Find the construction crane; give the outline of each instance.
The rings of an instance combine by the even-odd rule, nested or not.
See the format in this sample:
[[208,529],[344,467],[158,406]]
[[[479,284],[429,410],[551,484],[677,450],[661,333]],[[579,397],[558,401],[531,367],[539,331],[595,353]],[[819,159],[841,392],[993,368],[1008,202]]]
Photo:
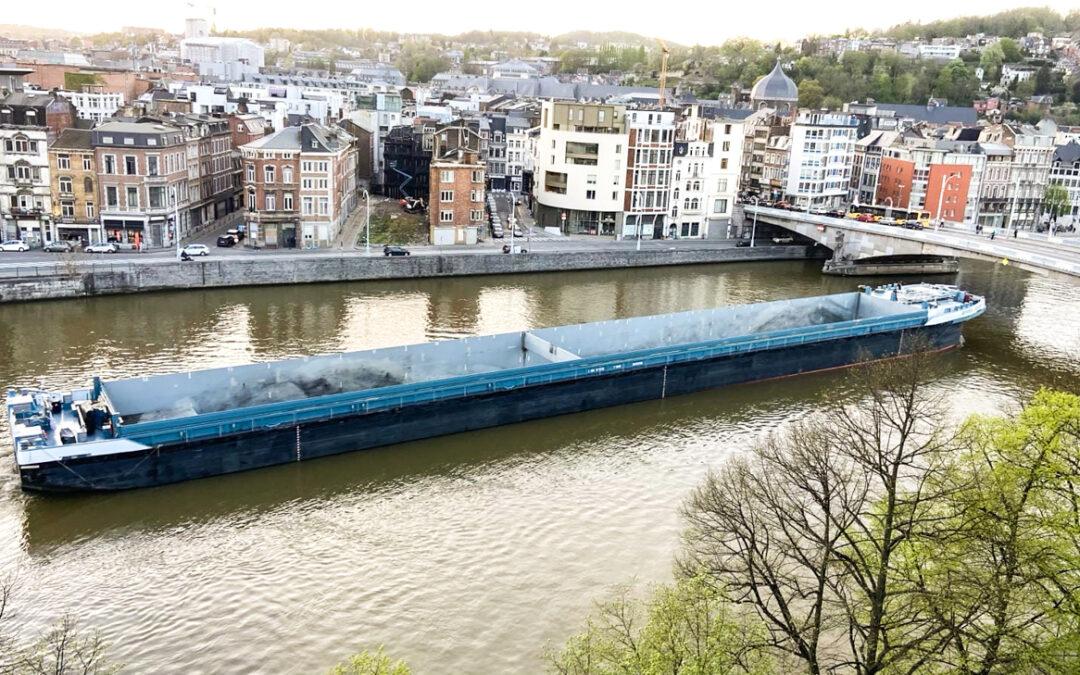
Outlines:
[[661,62],[659,80],[659,97],[658,104],[660,109],[664,109],[666,102],[666,88],[667,68],[670,51],[664,40],[656,39],[661,48]]

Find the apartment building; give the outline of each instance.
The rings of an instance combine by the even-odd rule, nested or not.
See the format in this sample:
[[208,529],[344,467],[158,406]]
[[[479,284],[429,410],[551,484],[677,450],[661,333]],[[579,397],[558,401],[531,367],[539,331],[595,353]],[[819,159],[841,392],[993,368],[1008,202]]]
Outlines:
[[232,133],[228,120],[224,117],[193,114],[177,114],[158,119],[164,123],[181,129],[185,137],[188,174],[188,196],[186,224],[182,231],[182,236],[187,236],[189,230],[197,230],[236,210],[236,195],[238,167],[233,157]]
[[1037,225],[1042,209],[1043,200],[1053,160],[1056,129],[1036,127],[1028,125],[996,124],[983,128],[979,140],[984,143],[1002,143],[1011,150],[1010,181],[1007,194],[1008,204],[1003,226],[1024,229],[1032,229]]
[[429,231],[430,240],[434,245],[475,244],[485,221],[485,164],[481,157],[482,139],[476,128],[461,120],[437,129],[433,137],[433,151],[430,165]]
[[772,198],[778,198],[782,195],[785,183],[787,162],[790,145],[790,125],[770,109],[763,109],[755,112],[745,119],[743,123],[744,134],[740,184],[744,190]]
[[42,127],[5,124],[0,124],[0,218],[2,222],[2,234],[4,239],[15,238],[21,239],[33,245],[40,245],[51,239],[51,191],[46,129]]
[[109,91],[102,85],[85,85],[79,92],[69,91],[57,91],[58,95],[70,101],[74,105],[78,118],[97,122],[101,122],[112,117],[119,110],[125,106],[125,99],[123,93],[118,91]]
[[854,159],[858,123],[854,116],[834,113],[804,111],[799,113],[791,127],[791,146],[785,194],[796,205],[806,208],[818,207],[822,208],[838,206],[846,200]]
[[1063,186],[1067,190],[1069,198],[1067,210],[1050,216],[1070,222],[1075,222],[1080,213],[1080,143],[1072,139],[1067,143],[1056,148],[1053,162],[1049,176],[1050,183]]
[[80,241],[90,244],[102,242],[104,238],[98,211],[99,198],[97,165],[91,130],[70,128],[63,131],[49,149],[50,178],[52,202],[53,228],[52,239]]
[[311,123],[296,127],[288,127],[242,146],[244,195],[246,209],[245,224],[248,234],[245,244],[259,248],[325,248],[333,245],[356,202],[356,152],[352,137],[342,130]]
[[542,104],[540,129],[535,147],[534,216],[541,227],[557,227],[567,233],[602,235],[614,235],[623,210],[626,169],[625,162],[629,141],[624,106],[546,101]]
[[882,130],[875,130],[856,141],[848,193],[848,200],[854,204],[876,204],[877,185],[880,172],[883,150],[895,143],[898,137],[897,132]]
[[523,117],[511,115],[506,118],[506,155],[507,189],[516,194],[520,194],[525,190],[524,179],[526,171],[532,173],[532,156],[530,150],[530,132],[531,126],[528,120]]
[[98,201],[102,228],[108,241],[137,248],[172,246],[190,230],[188,142],[183,129],[156,121],[110,121],[96,127],[90,132],[98,173]]
[[665,235],[681,238],[729,237],[732,215],[737,196],[745,134],[740,120],[724,117],[716,112],[692,106],[679,123],[674,146],[670,190],[670,222]]
[[986,228],[1002,228],[1006,226],[1010,201],[1009,197],[1012,184],[1012,148],[1000,142],[979,142],[979,149],[985,160],[979,191],[978,224]]
[[[624,197],[622,207],[622,220],[618,233],[620,238],[662,238],[669,233],[666,222],[671,196],[672,163],[675,155],[675,113],[667,111],[631,110],[625,113],[628,132]],[[613,184],[619,180],[619,176],[612,176]]]

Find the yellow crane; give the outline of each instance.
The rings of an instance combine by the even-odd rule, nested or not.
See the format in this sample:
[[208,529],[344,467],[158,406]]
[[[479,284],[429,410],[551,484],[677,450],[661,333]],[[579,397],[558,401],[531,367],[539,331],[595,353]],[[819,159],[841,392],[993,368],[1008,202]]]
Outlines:
[[666,82],[668,61],[670,53],[669,48],[663,40],[657,39],[661,49],[661,61],[659,79],[659,100],[658,102],[659,108],[664,109],[666,102]]

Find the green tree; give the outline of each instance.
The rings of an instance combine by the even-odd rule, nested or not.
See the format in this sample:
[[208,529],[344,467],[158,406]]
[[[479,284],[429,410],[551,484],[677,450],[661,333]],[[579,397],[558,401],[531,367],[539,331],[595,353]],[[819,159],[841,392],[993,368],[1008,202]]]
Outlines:
[[385,654],[381,645],[375,652],[363,651],[351,657],[346,661],[339,664],[331,669],[329,675],[410,675],[411,671],[405,662],[400,660],[395,661]]
[[825,94],[825,90],[818,81],[812,79],[810,80],[804,80],[799,86],[799,99],[798,103],[800,107],[807,108],[816,109],[821,107]]
[[1068,190],[1062,184],[1052,183],[1046,186],[1044,194],[1044,210],[1050,214],[1052,220],[1056,222],[1058,216],[1067,211],[1070,206],[1070,202]]
[[984,71],[984,80],[990,82],[996,82],[1000,80],[1001,74],[1001,67],[1005,61],[1005,57],[999,42],[989,46],[984,49],[980,58],[980,65]]
[[937,660],[943,668],[970,673],[1029,672],[1076,672],[1080,666],[1080,471],[1080,396],[1043,390],[1014,418],[975,417],[966,423],[961,432],[963,447],[938,485],[943,497],[936,506],[937,524],[933,532],[910,540],[904,552],[909,572],[918,582],[919,591],[913,595],[951,636]]
[[634,599],[628,586],[618,588],[613,597],[597,605],[584,630],[570,638],[560,650],[547,652],[550,670],[561,675],[619,675],[633,673],[643,675],[716,675],[775,672],[771,660],[760,646],[764,634],[758,625],[739,612],[704,576],[680,577],[673,585],[659,585],[646,601]]
[[1015,63],[1021,61],[1023,57],[1021,50],[1015,40],[1006,37],[1001,39],[996,43],[1002,53],[1002,57],[1005,63]]

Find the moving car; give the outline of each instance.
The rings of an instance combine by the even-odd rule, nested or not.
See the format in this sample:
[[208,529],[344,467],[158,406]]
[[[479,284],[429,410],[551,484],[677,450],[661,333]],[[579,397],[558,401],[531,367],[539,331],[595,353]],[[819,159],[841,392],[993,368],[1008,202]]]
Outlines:
[[210,253],[208,247],[202,244],[190,244],[182,247],[182,253],[186,254],[189,256],[206,256]]
[[402,247],[398,246],[388,246],[383,247],[384,256],[407,256],[411,255],[410,251]]
[[55,240],[48,243],[43,247],[43,251],[48,252],[59,252],[64,253],[73,251],[74,247],[71,242],[64,240]]
[[794,242],[793,237],[789,236],[780,236],[772,238],[773,244],[790,244]]
[[113,243],[100,243],[88,246],[83,250],[87,253],[94,253],[109,254],[116,253],[118,250],[117,246]]
[[221,236],[217,237],[216,244],[219,247],[232,247],[237,244],[237,240],[231,235],[226,234]]
[[19,240],[8,240],[6,241],[0,242],[0,251],[5,252],[26,252],[30,250],[29,246],[26,242]]

